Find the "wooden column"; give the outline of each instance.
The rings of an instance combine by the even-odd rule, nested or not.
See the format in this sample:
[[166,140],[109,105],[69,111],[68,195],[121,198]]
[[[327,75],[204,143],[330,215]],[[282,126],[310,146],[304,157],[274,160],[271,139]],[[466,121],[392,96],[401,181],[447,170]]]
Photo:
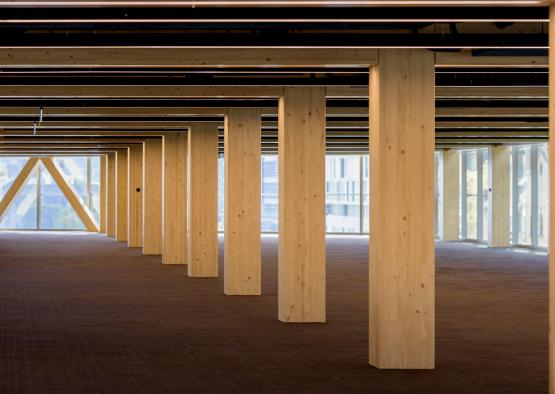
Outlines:
[[100,211],[99,232],[106,233],[107,224],[106,226],[107,218],[106,208],[107,200],[107,189],[107,159],[106,155],[101,155],[100,158]]
[[107,154],[107,184],[106,191],[107,189],[106,216],[106,230],[107,236],[115,237],[116,231],[116,162],[116,153],[111,152]]
[[163,214],[162,205],[162,138],[145,140],[143,147],[143,247],[143,254],[149,254],[158,255],[162,253],[162,218]]
[[379,51],[379,66],[372,67],[370,75],[370,191],[369,310],[369,363],[379,368],[422,369],[434,368],[435,319],[434,236],[434,140],[435,126],[434,59],[433,52],[422,49],[385,49]]
[[164,135],[162,141],[163,171],[163,183],[162,187],[163,193],[162,197],[163,201],[162,246],[162,263],[167,264],[186,264],[187,260],[187,143],[187,133],[183,132],[177,132]]
[[278,259],[278,319],[284,322],[324,322],[326,318],[325,263],[325,113],[325,88],[317,87],[287,87],[279,101],[278,121],[279,165],[279,236]]
[[443,222],[441,234],[441,239],[447,241],[459,240],[459,215],[460,193],[459,179],[460,161],[459,152],[455,150],[447,150],[442,152],[443,176],[442,194],[443,216]]
[[123,242],[127,241],[128,231],[127,229],[128,225],[128,149],[118,149],[116,157],[116,236],[116,240]]
[[224,223],[225,227],[224,264],[224,293],[228,295],[261,295],[261,219],[260,215],[261,195],[261,176],[260,172],[261,150],[261,126],[260,111],[256,109],[238,109],[229,109],[225,118],[224,131],[225,189],[225,216]]
[[[551,180],[549,183],[549,210],[551,214],[549,216],[549,242],[548,246],[549,252],[549,390],[550,394],[555,394],[555,252],[555,181]],[[549,80],[549,124],[550,122],[549,135],[548,153],[549,171],[550,174],[555,174],[555,142],[555,127],[552,127],[555,122],[555,84],[555,78],[550,77]],[[550,6],[549,41],[551,47],[555,46],[555,4]],[[555,71],[555,55],[549,56],[549,71],[552,76]]]
[[488,244],[492,247],[506,247],[510,246],[510,152],[510,146],[495,146],[490,149],[491,155],[491,161],[489,179],[491,183],[491,189],[489,205],[489,231]]
[[128,202],[128,247],[142,247],[143,211],[142,213],[143,203],[143,194],[142,190],[143,186],[143,148],[142,144],[131,144],[129,149],[128,164],[129,183]]
[[218,203],[218,136],[217,123],[194,123],[189,131],[188,138],[188,218],[189,222],[188,243],[188,276],[193,277],[218,277],[218,215],[217,211]]

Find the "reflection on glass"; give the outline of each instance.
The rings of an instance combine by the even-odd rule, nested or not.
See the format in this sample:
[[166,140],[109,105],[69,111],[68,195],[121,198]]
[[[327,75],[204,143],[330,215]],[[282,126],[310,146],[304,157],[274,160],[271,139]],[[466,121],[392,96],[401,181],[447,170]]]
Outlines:
[[28,159],[27,157],[2,157],[0,160],[0,199],[4,197],[5,194],[8,190],[17,176],[21,171]]
[[224,196],[225,190],[224,183],[225,179],[224,168],[224,158],[219,156],[218,161],[218,231],[224,231]]
[[39,228],[47,230],[53,229],[60,230],[85,230],[85,227],[60,189],[47,170],[42,165],[40,168],[40,211]]
[[538,246],[547,248],[549,232],[549,173],[547,144],[540,144],[538,147],[538,165],[537,163],[538,178]]
[[470,150],[466,152],[466,162],[467,166],[466,171],[466,202],[467,204],[466,209],[467,215],[466,219],[467,229],[466,238],[471,239],[477,239],[477,193],[478,189],[477,168],[477,150]]
[[0,227],[6,229],[18,229],[37,230],[37,182],[38,166],[31,174],[19,193],[8,208],[3,218],[0,222]]
[[531,244],[531,145],[517,147],[517,174],[518,183],[517,187],[518,199],[518,236],[517,240],[518,244],[527,245]]
[[266,232],[278,232],[278,155],[263,155],[261,162],[261,231]]
[[348,233],[360,232],[360,160],[359,156],[349,155],[351,156],[327,155],[326,161],[326,232],[350,232]]
[[489,149],[481,149],[482,159],[482,183],[481,187],[482,199],[482,241],[488,241],[489,237],[489,187],[490,183],[489,176]]

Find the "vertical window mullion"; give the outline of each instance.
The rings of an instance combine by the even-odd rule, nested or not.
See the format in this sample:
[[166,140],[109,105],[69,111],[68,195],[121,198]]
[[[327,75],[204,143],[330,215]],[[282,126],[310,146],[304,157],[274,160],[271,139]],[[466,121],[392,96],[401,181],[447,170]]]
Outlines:
[[40,227],[41,206],[41,165],[39,161],[39,164],[36,169],[37,173],[36,177],[37,181],[36,190],[37,195],[36,196],[37,205],[36,214],[36,230],[39,230],[41,226]]

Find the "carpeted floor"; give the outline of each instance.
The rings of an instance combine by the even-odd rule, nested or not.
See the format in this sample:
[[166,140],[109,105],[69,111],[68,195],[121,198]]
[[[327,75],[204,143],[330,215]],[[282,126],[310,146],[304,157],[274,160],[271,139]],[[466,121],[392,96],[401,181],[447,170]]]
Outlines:
[[0,391],[6,392],[43,393],[76,393],[279,392],[334,393],[345,392],[410,393],[547,393],[547,256],[480,248],[471,245],[439,243],[437,249],[437,369],[433,371],[380,371],[367,365],[367,240],[362,238],[336,238],[328,240],[328,322],[324,324],[284,324],[277,321],[277,239],[263,239],[263,297],[224,297],[222,279],[192,279],[185,276],[186,266],[162,266],[157,256],[142,256],[140,251],[98,235],[0,233]]

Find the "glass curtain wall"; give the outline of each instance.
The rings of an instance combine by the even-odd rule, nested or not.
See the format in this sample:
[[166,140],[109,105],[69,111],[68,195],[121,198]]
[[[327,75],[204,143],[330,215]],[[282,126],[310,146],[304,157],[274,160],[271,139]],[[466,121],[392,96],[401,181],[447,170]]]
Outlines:
[[[368,233],[369,197],[368,183],[369,179],[369,164],[368,155],[327,155],[325,163],[326,167],[326,181],[325,185],[326,193],[326,232],[331,233]],[[261,159],[261,232],[278,232],[278,155],[263,155]],[[218,227],[220,231],[224,231],[224,159],[220,156],[218,164],[219,175],[218,184],[219,201],[218,206]]]
[[[85,227],[50,174],[43,165],[39,164],[31,174],[0,222],[0,228],[5,229],[38,230],[85,230]],[[58,157],[54,158],[61,169],[65,180],[71,185],[84,204],[88,206],[97,222],[99,221],[100,201],[100,156],[93,157]],[[25,157],[0,157],[0,194],[2,198],[29,158]]]
[[484,242],[488,240],[488,217],[489,195],[489,150],[486,148],[468,149],[460,152],[460,215],[460,238]]
[[511,148],[511,243],[515,245],[546,248],[548,243],[549,197],[549,178],[547,156],[547,144],[533,144],[527,145],[515,146]]

